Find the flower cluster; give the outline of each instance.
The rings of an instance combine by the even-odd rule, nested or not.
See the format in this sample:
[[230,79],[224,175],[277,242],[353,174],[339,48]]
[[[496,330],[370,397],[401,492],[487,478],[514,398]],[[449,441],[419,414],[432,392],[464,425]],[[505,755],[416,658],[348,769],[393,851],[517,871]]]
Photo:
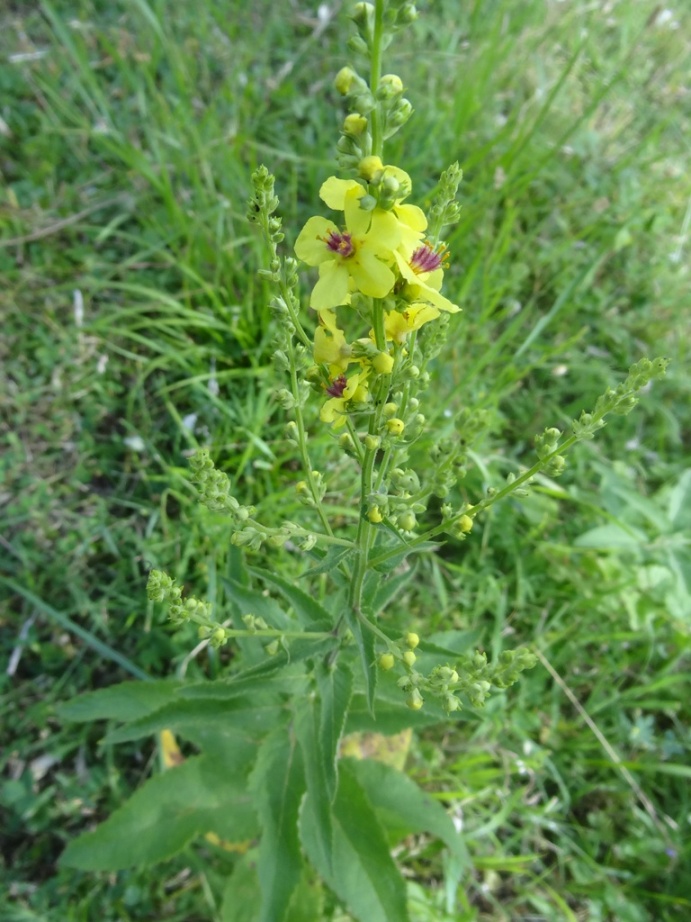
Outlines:
[[[346,424],[348,412],[360,409],[369,402],[372,383],[378,376],[393,376],[410,353],[406,346],[410,336],[442,313],[457,313],[460,309],[440,292],[449,255],[445,246],[425,237],[429,221],[421,208],[406,201],[413,189],[409,175],[396,166],[383,164],[380,158],[369,154],[358,163],[358,179],[327,178],[320,190],[320,198],[329,208],[342,214],[336,221],[318,215],[309,219],[296,240],[295,252],[299,259],[318,270],[318,279],[310,295],[310,306],[317,312],[318,322],[314,338],[313,361],[326,372],[325,390],[327,398],[320,413],[322,420],[338,428]],[[349,309],[349,329],[359,323],[370,328],[366,334],[349,341],[338,315],[342,309]]]

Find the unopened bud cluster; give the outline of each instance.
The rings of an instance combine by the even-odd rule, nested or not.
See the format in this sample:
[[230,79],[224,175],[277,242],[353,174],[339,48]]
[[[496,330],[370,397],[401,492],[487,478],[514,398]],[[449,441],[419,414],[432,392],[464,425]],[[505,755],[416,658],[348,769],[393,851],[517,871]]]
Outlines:
[[388,651],[380,655],[378,662],[379,668],[385,672],[393,670],[398,661],[406,672],[397,680],[397,685],[406,695],[406,704],[413,710],[419,710],[423,705],[426,696],[438,699],[448,714],[461,709],[463,698],[474,708],[482,707],[492,688],[505,689],[516,682],[521,672],[534,666],[537,661],[535,656],[524,648],[503,652],[496,663],[489,664],[485,653],[479,651],[459,657],[454,664],[436,665],[426,677],[416,669],[417,656],[414,651],[420,643],[420,637],[411,632],[404,636],[403,645],[391,644]]

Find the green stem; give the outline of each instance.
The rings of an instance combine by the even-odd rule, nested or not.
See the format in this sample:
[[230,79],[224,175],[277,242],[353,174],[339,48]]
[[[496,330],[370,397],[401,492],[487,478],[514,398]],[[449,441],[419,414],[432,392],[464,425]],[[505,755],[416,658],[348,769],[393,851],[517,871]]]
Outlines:
[[[382,40],[383,36],[384,0],[376,0],[373,38],[371,50],[370,87],[375,97],[381,76],[382,62]],[[383,157],[383,130],[381,112],[381,104],[377,102],[371,114],[370,121],[372,136],[372,154],[380,157]]]
[[[555,457],[562,454],[580,439],[572,435],[552,453],[540,460],[511,483],[491,496],[484,499],[478,503],[463,510],[463,514],[472,515],[484,511],[498,501],[511,494],[536,475]],[[408,546],[411,550],[447,531],[450,523],[446,521],[411,540]],[[400,548],[394,548],[370,560],[369,565],[373,568],[400,554]]]

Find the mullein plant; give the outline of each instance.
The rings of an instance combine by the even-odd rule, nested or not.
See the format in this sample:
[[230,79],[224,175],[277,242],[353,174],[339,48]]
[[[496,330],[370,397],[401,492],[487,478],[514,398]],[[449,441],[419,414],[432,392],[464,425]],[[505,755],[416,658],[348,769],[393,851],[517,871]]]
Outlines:
[[[451,877],[457,881],[469,861],[462,838],[439,804],[390,766],[338,757],[344,732],[378,729],[387,733],[431,723],[482,705],[493,688],[505,689],[536,661],[528,649],[507,650],[491,663],[483,652],[463,649],[463,634],[421,638],[413,629],[394,630],[383,616],[412,575],[411,554],[434,552],[446,537],[468,540],[479,517],[501,498],[524,493],[537,473],[559,476],[569,447],[594,435],[609,414],[628,414],[639,390],[665,370],[665,360],[641,360],[619,387],[606,393],[564,433],[552,427],[535,437],[536,463],[473,501],[461,501],[456,486],[465,476],[469,447],[485,423],[480,413],[458,412],[454,437],[435,440],[426,470],[409,467],[410,448],[428,430],[423,410],[431,360],[440,352],[451,323],[462,323],[461,309],[444,290],[444,274],[453,261],[442,234],[459,219],[460,166],[452,164],[442,175],[429,208],[418,205],[409,174],[386,159],[385,142],[405,125],[413,112],[399,75],[382,73],[382,54],[396,32],[417,18],[414,4],[400,0],[356,4],[351,17],[357,30],[348,44],[356,62],[338,72],[334,83],[347,108],[337,146],[338,175],[323,179],[320,210],[298,233],[293,255],[286,251],[273,176],[262,166],[255,173],[247,218],[261,229],[270,253],[264,275],[274,287],[275,366],[286,382],[276,396],[290,418],[286,430],[304,471],[295,492],[308,511],[304,521],[266,525],[253,507],[241,503],[205,448],[193,454],[190,465],[200,502],[229,519],[231,544],[250,553],[288,545],[305,556],[301,585],[263,568],[242,566],[227,583],[231,611],[215,611],[209,602],[189,596],[163,571],[150,572],[148,598],[165,603],[175,625],[195,624],[203,641],[218,649],[232,643],[236,649],[226,678],[198,683],[140,682],[85,696],[63,710],[74,719],[115,718],[125,723],[108,738],[120,742],[171,729],[201,752],[153,778],[101,827],[70,844],[63,862],[86,869],[120,868],[164,860],[201,834],[236,856],[224,894],[224,920],[328,919],[340,904],[362,922],[407,920],[405,885],[389,851],[396,837],[427,831],[447,844]],[[308,421],[315,418],[333,434],[333,447],[359,482],[356,525],[336,528],[326,476],[312,466]],[[319,602],[307,587],[314,578],[333,582]],[[310,279],[309,294],[301,294],[301,278]]]

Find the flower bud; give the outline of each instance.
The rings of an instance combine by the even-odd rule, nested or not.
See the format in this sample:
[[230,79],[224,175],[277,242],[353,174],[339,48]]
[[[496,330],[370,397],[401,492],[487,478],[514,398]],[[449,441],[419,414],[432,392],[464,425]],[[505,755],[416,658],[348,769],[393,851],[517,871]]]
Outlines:
[[417,658],[415,653],[411,650],[404,652],[402,657],[403,661],[408,667],[412,667],[416,661]]
[[358,113],[351,113],[345,118],[342,129],[343,133],[350,135],[354,137],[358,137],[364,133],[368,126],[368,119]]
[[373,524],[378,524],[382,522],[383,518],[382,514],[378,506],[374,506],[368,511],[367,516],[369,520]]
[[278,653],[280,645],[279,644],[279,639],[275,639],[266,645],[265,649],[266,653],[270,656],[274,656]]
[[420,639],[418,634],[413,632],[409,632],[406,634],[405,641],[406,645],[413,651],[419,645]]
[[374,451],[378,450],[381,444],[381,439],[377,436],[369,434],[364,437],[364,445],[368,451]]
[[221,646],[226,642],[227,638],[227,632],[223,627],[219,627],[214,630],[211,636],[211,642],[212,646],[217,648]]
[[401,78],[395,74],[388,74],[381,77],[379,83],[377,95],[384,99],[390,99],[403,93],[403,84]]
[[390,402],[385,404],[383,408],[383,412],[386,417],[393,417],[398,411],[398,404]]
[[391,373],[394,365],[394,358],[387,353],[381,352],[372,360],[372,365],[376,372],[382,375]]
[[379,658],[379,667],[384,671],[389,671],[393,668],[395,664],[395,660],[394,656],[390,653],[384,653]]
[[403,432],[405,428],[405,423],[399,418],[393,417],[386,422],[386,426],[387,430],[391,435],[396,436],[400,436]]
[[334,83],[336,90],[344,96],[348,93],[356,76],[355,72],[351,68],[346,66],[341,69],[336,76]]
[[424,700],[418,689],[413,688],[408,697],[406,703],[409,709],[416,711],[420,710],[424,704]]
[[397,522],[402,531],[412,532],[416,525],[416,515],[412,512],[409,511],[402,514],[397,517]]
[[378,156],[372,155],[361,159],[359,166],[359,172],[360,176],[368,181],[370,181],[379,173],[383,170],[383,164],[381,160]]
[[465,534],[469,533],[472,529],[473,525],[473,521],[471,517],[465,514],[458,519],[457,524],[458,528],[461,532]]

